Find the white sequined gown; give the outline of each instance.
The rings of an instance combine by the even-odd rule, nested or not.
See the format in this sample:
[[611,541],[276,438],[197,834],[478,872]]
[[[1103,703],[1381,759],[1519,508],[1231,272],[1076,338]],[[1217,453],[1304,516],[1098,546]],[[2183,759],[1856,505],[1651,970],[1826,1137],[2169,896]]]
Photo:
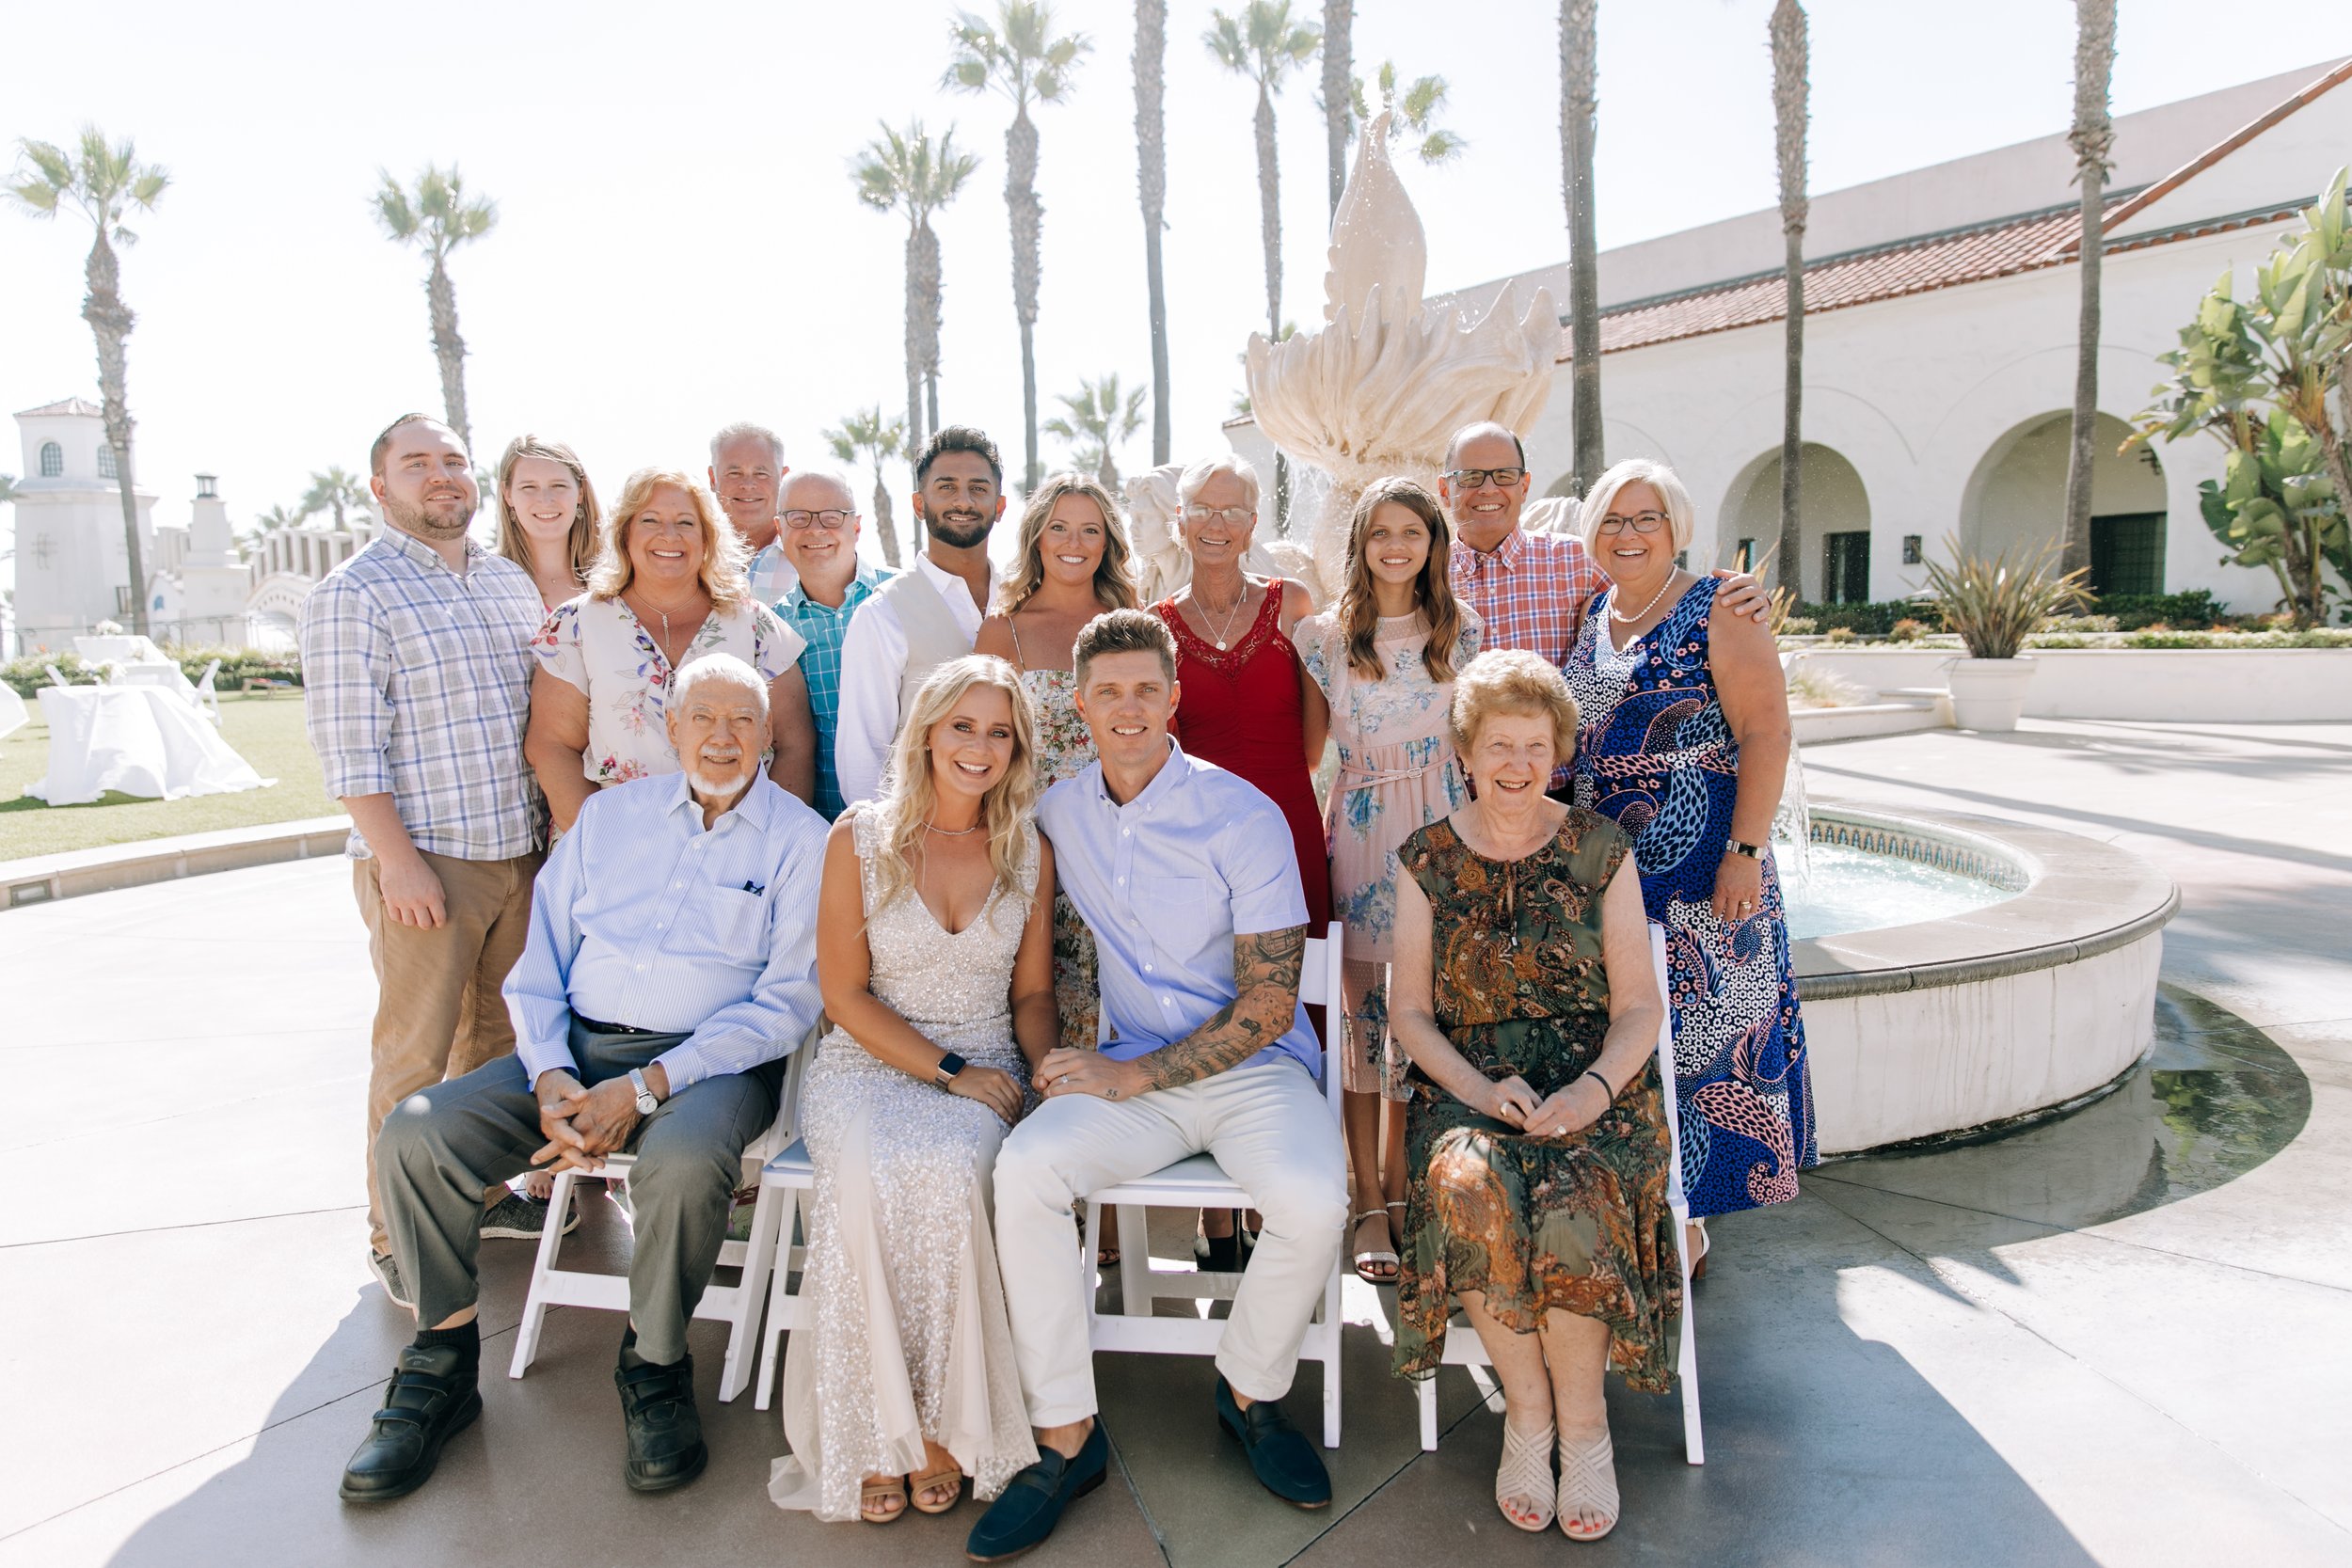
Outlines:
[[[1009,1128],[989,1109],[882,1063],[838,1027],[822,1037],[803,1087],[801,1127],[816,1169],[803,1280],[804,1325],[789,1334],[781,1404],[790,1454],[774,1462],[769,1494],[778,1506],[838,1521],[856,1521],[863,1477],[925,1471],[925,1436],[952,1452],[985,1500],[1037,1457],[1020,1387],[991,1227],[993,1164]],[[1001,895],[971,927],[949,936],[910,889],[876,914],[871,849],[880,831],[870,807],[852,807],[855,842],[865,871],[871,992],[938,1046],[1025,1079],[1028,1070],[1012,1037],[1008,993],[1026,911]],[[1023,881],[1033,892],[1038,860],[1037,833],[1025,828]]]

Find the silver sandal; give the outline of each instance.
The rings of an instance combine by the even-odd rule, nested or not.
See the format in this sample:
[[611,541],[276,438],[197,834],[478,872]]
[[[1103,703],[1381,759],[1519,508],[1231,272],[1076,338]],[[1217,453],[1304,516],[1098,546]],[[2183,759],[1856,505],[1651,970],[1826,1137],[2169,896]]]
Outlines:
[[[1577,1542],[1596,1542],[1610,1534],[1617,1522],[1620,1503],[1613,1465],[1613,1450],[1610,1434],[1605,1425],[1596,1441],[1581,1449],[1571,1450],[1564,1436],[1559,1445],[1560,1474],[1557,1496],[1557,1519],[1563,1532]],[[1580,1527],[1574,1520],[1580,1510],[1607,1515],[1607,1523],[1595,1530]]]
[[[1506,1415],[1502,1460],[1496,1476],[1495,1492],[1498,1508],[1507,1522],[1529,1533],[1542,1533],[1549,1528],[1554,1514],[1541,1512],[1553,1505],[1553,1481],[1550,1462],[1556,1431],[1550,1422],[1538,1432],[1522,1435],[1511,1426]],[[1529,1523],[1514,1515],[1507,1504],[1516,1500],[1538,1512],[1541,1516]]]

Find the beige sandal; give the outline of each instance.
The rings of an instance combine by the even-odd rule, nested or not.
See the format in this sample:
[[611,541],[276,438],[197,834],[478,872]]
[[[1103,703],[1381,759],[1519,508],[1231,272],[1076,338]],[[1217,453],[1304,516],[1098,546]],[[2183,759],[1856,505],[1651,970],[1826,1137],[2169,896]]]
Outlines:
[[[1502,1462],[1496,1475],[1495,1495],[1498,1507],[1508,1523],[1529,1533],[1546,1532],[1552,1521],[1553,1493],[1551,1459],[1555,1432],[1549,1421],[1540,1432],[1523,1434],[1511,1426],[1506,1415]],[[1522,1503],[1541,1515],[1530,1523],[1515,1515],[1507,1505],[1513,1502]]]
[[[933,1472],[906,1478],[910,1505],[919,1512],[934,1515],[950,1512],[961,1500],[963,1476],[959,1465],[951,1464]],[[954,1487],[954,1494],[942,1503],[928,1505],[921,1499],[926,1491],[949,1486]]]
[[[1557,1497],[1557,1520],[1564,1533],[1579,1542],[1596,1542],[1607,1536],[1616,1526],[1620,1504],[1610,1433],[1604,1426],[1597,1440],[1582,1449],[1572,1450],[1564,1436],[1559,1445],[1560,1474]],[[1607,1523],[1596,1528],[1580,1526],[1575,1517],[1581,1510],[1606,1515]]]
[[[904,1516],[908,1500],[904,1478],[894,1476],[862,1481],[860,1491],[860,1515],[865,1523],[886,1524]],[[876,1512],[874,1504],[895,1497],[901,1506],[887,1512]]]
[[[1394,1286],[1398,1280],[1400,1258],[1392,1248],[1356,1250],[1351,1253],[1352,1267],[1358,1277],[1375,1287]],[[1386,1208],[1376,1208],[1358,1214],[1353,1218],[1351,1234],[1372,1219],[1378,1218],[1386,1222]],[[1385,1265],[1388,1272],[1385,1276],[1369,1271],[1375,1265]]]

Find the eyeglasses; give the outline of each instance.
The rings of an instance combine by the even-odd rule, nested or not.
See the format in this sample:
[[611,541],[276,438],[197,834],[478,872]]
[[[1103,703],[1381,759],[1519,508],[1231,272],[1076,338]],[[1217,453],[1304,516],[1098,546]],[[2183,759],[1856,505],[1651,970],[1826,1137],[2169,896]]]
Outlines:
[[1211,508],[1196,504],[1185,507],[1186,519],[1199,524],[1217,519],[1232,526],[1238,526],[1254,517],[1254,508],[1236,506]]
[[843,528],[857,515],[853,511],[829,509],[821,511],[791,510],[781,514],[786,527],[795,531],[804,531],[814,526],[828,531],[836,531]]
[[1640,535],[1653,535],[1667,527],[1670,520],[1666,515],[1656,511],[1645,511],[1629,516],[1613,515],[1604,517],[1595,530],[1597,535],[1618,535],[1629,528]]
[[1469,490],[1484,487],[1490,482],[1496,486],[1508,489],[1520,483],[1526,478],[1528,470],[1518,467],[1464,469],[1449,471],[1440,476],[1460,489]]

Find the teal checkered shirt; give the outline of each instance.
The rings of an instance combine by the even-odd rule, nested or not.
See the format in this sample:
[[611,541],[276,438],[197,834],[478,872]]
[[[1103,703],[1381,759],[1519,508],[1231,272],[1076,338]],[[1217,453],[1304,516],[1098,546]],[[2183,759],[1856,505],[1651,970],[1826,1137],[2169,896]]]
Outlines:
[[842,648],[850,619],[857,608],[896,573],[861,562],[838,608],[810,600],[796,579],[774,607],[780,620],[802,635],[807,645],[798,664],[806,680],[817,736],[817,777],[815,809],[830,822],[845,808],[835,764],[835,738],[838,721]]

